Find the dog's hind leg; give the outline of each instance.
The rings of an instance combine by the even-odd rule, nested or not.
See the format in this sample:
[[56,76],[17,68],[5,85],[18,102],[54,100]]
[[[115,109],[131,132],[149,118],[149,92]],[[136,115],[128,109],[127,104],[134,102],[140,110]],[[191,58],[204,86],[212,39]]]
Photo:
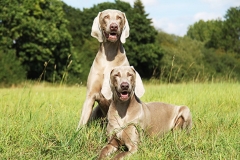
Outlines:
[[180,107],[179,112],[177,116],[178,117],[175,121],[175,124],[173,130],[178,129],[187,129],[188,133],[189,132],[192,126],[192,117],[190,111],[190,109],[189,108],[185,106],[181,106],[181,109]]

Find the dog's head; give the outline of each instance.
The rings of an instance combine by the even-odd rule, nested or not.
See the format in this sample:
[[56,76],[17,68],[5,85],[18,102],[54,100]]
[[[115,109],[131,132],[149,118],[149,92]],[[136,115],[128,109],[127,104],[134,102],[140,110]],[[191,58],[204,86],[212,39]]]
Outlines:
[[[121,66],[113,68],[110,74],[110,86],[109,83],[107,88],[106,86],[105,86],[106,92],[102,92],[105,98],[109,99],[113,97],[112,96],[122,101],[126,101],[135,93],[136,96],[140,98],[141,97],[142,97],[145,91],[141,78],[137,72],[133,67],[129,66]],[[107,85],[107,84],[103,84],[103,86],[104,88],[104,85]]]
[[129,27],[127,19],[125,13],[121,12],[122,11],[109,9],[98,13],[97,17],[95,18],[93,22],[91,35],[96,38],[97,38],[99,42],[107,42],[105,41],[116,42],[120,37],[120,39],[122,43],[125,43],[126,39],[129,35]]

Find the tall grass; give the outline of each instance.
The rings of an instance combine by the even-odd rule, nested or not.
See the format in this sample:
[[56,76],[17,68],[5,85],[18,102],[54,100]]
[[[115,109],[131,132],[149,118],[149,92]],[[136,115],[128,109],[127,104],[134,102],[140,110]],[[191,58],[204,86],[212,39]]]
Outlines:
[[[105,128],[100,126],[99,121],[96,121],[92,124],[76,132],[76,129],[79,118],[82,105],[85,98],[86,91],[85,87],[80,86],[76,87],[44,87],[40,85],[30,86],[20,88],[0,89],[0,159],[96,159],[100,150],[106,143]],[[143,102],[156,101],[161,101],[176,104],[183,104],[188,105],[192,112],[194,125],[190,135],[185,134],[185,132],[171,132],[162,138],[143,136],[137,153],[130,157],[129,159],[194,159],[240,159],[240,138],[239,129],[240,123],[239,119],[240,115],[240,87],[239,83],[205,83],[201,84],[195,83],[189,84],[163,84],[159,85],[145,84],[146,93],[142,99]]]

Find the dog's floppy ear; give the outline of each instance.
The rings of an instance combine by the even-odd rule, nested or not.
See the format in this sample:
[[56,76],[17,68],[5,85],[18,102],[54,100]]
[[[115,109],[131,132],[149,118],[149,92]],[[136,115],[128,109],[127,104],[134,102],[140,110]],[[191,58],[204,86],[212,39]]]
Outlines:
[[126,38],[128,38],[130,29],[127,18],[126,17],[125,13],[123,13],[123,14],[125,18],[125,22],[122,33],[120,39],[122,43],[125,43],[126,42]]
[[140,98],[144,95],[145,91],[145,88],[144,88],[142,80],[140,76],[136,70],[135,70],[133,66],[131,66],[133,70],[134,70],[136,75],[135,86],[135,93],[138,98]]
[[98,39],[98,40],[100,43],[103,42],[103,37],[102,32],[100,27],[99,18],[101,14],[101,12],[99,12],[97,16],[97,18],[96,16],[93,22],[91,34],[91,36],[97,39]]
[[101,92],[106,99],[108,100],[112,98],[112,93],[110,85],[111,85],[110,82],[111,84],[110,79],[110,75],[112,70],[106,69],[108,70],[104,71],[104,78],[102,87]]

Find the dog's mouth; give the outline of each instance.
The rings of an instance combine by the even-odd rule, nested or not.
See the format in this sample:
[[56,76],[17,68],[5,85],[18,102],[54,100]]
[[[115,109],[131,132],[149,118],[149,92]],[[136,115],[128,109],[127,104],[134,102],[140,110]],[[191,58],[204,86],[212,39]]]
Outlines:
[[105,36],[106,37],[108,41],[116,41],[118,39],[118,35],[117,32],[112,32],[108,33],[104,32]]
[[117,92],[118,94],[119,99],[123,101],[125,101],[129,99],[130,95],[131,94],[127,91],[120,91],[122,92]]

